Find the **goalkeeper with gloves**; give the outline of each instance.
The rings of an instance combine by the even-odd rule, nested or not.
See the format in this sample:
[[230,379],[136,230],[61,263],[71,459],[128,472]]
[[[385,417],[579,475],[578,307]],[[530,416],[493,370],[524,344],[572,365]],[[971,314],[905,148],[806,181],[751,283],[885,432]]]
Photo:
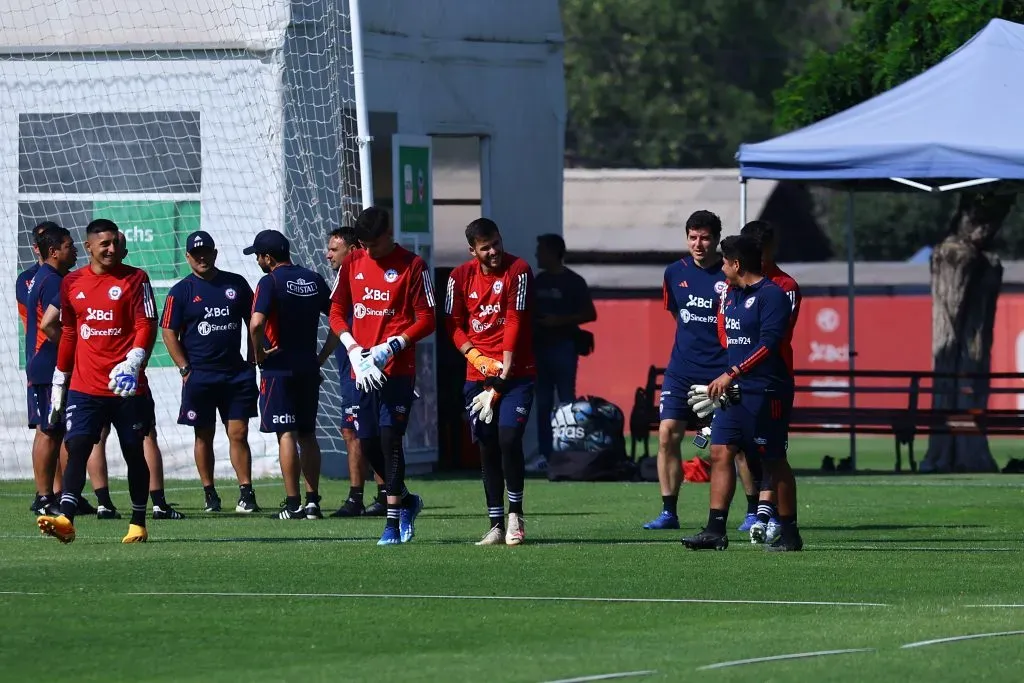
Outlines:
[[123,543],[145,542],[148,538],[146,527],[146,507],[149,488],[149,470],[143,453],[143,440],[154,424],[153,403],[147,398],[148,389],[144,368],[153,348],[156,332],[156,306],[148,276],[143,270],[120,263],[118,226],[110,220],[96,219],[87,225],[85,247],[89,257],[89,266],[71,272],[62,281],[60,290],[61,334],[52,384],[48,423],[53,426],[63,420],[66,428],[65,443],[68,453],[59,516],[42,516],[36,519],[41,532],[70,544],[77,534],[73,522],[85,481],[87,459],[105,427],[111,424],[117,432],[126,464],[132,509],[131,522]]
[[[525,260],[503,251],[502,239],[497,225],[489,219],[479,218],[468,225],[465,232],[472,258],[454,270],[448,280],[446,297],[447,329],[455,345],[468,359],[464,391],[473,439],[479,446],[489,528],[478,545],[518,545],[524,542],[523,498],[525,471],[523,437],[532,405],[536,373],[529,311],[532,307],[533,274]],[[506,489],[508,498],[508,523],[506,527],[503,500]]]
[[698,414],[714,411],[712,426],[710,511],[707,526],[697,534],[681,539],[684,545],[692,550],[711,549],[723,550],[729,546],[726,531],[728,509],[736,487],[735,456],[742,450],[748,458],[757,457],[762,463],[764,472],[777,488],[779,517],[782,527],[781,536],[765,549],[776,551],[800,551],[803,545],[796,524],[796,485],[786,454],[789,416],[794,389],[793,380],[781,350],[789,328],[792,304],[786,292],[763,275],[761,243],[751,236],[741,235],[722,240],[723,270],[730,285],[722,309],[729,369],[709,385],[692,385],[688,402]]
[[414,521],[424,505],[422,498],[409,492],[405,485],[405,457],[402,443],[415,394],[416,358],[415,343],[432,334],[435,328],[435,300],[432,279],[422,258],[395,243],[389,214],[383,209],[372,207],[363,211],[355,222],[355,234],[364,249],[352,250],[342,262],[331,299],[330,316],[331,331],[338,336],[352,364],[352,373],[359,391],[358,405],[354,409],[354,424],[362,451],[374,470],[384,476],[387,495],[386,526],[377,545],[395,545],[411,541],[414,535]]

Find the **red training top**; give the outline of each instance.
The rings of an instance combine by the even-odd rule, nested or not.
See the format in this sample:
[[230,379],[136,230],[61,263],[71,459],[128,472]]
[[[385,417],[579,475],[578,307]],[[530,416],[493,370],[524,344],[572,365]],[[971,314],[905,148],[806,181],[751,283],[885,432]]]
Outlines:
[[[501,268],[493,274],[483,274],[479,261],[473,259],[456,268],[449,278],[446,297],[447,329],[458,349],[468,342],[485,356],[501,361],[505,351],[513,352],[513,366],[508,374],[509,378],[535,377],[536,373],[533,345],[532,320],[528,312],[532,308],[533,290],[533,274],[525,260],[505,252]],[[484,378],[476,367],[467,362],[466,380],[479,381]]]
[[[156,307],[149,279],[146,273],[140,269],[121,264],[104,274],[95,274],[89,265],[69,273],[62,281],[60,297],[62,330],[57,359],[57,368],[63,372],[73,372],[69,389],[94,396],[114,396],[108,387],[110,370],[124,359],[132,348],[142,348],[149,352],[155,340],[156,326]],[[149,390],[144,372],[139,373],[138,393],[144,394]]]
[[[352,250],[343,261],[331,296],[330,325],[335,335],[350,332],[360,346],[366,349],[384,342],[390,337],[405,334],[409,339],[408,346],[393,357],[383,369],[388,376],[415,376],[415,344],[435,331],[435,301],[433,284],[425,263],[421,257],[396,244],[392,252],[378,260],[372,259],[365,249]],[[352,320],[351,329],[345,318],[350,316]]]

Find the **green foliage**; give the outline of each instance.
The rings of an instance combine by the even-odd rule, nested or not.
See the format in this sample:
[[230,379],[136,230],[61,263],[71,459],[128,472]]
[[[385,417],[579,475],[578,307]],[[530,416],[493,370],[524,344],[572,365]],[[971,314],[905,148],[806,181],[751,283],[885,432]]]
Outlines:
[[776,124],[783,131],[809,124],[855,105],[895,86],[933,66],[959,47],[993,18],[1024,21],[1024,3],[1020,0],[846,0],[847,7],[859,13],[847,43],[833,53],[821,48],[814,48],[802,68],[776,94]]
[[567,156],[571,165],[614,167],[713,167],[734,165],[734,154],[741,141],[771,136],[774,91],[784,84],[786,75],[812,46],[830,47],[839,43],[848,12],[835,0],[667,0],[563,0],[562,9],[566,43],[565,57],[568,104]]

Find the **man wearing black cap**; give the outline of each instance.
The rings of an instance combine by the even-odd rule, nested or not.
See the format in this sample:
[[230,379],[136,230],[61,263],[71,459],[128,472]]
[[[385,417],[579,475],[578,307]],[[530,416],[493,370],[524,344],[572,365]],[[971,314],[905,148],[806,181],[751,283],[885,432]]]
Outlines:
[[[241,275],[220,270],[216,266],[217,252],[213,238],[204,230],[191,233],[186,240],[186,259],[193,272],[174,285],[168,293],[160,323],[164,342],[182,377],[182,399],[177,424],[192,426],[195,432],[194,452],[196,464],[204,490],[206,512],[221,512],[221,501],[214,485],[214,461],[213,443],[218,412],[229,437],[230,459],[239,483],[239,497],[235,510],[240,513],[251,513],[259,510],[251,482],[251,454],[248,442],[248,420],[257,415],[257,392],[255,367],[240,356],[242,332],[248,330],[253,298],[252,289]],[[249,359],[253,355],[249,341]]]
[[[242,250],[245,255],[255,254],[257,263],[265,275],[257,284],[250,323],[250,332],[255,358],[261,369],[259,399],[261,432],[277,433],[280,460],[286,491],[286,502],[276,517],[280,519],[322,519],[318,490],[321,456],[315,433],[321,379],[320,358],[328,358],[337,343],[337,338],[329,335],[322,354],[317,350],[320,316],[329,314],[330,307],[330,290],[322,276],[309,269],[290,263],[290,243],[283,234],[275,230],[265,230],[257,234],[252,245]],[[306,484],[306,504],[302,507],[299,492],[300,469]]]

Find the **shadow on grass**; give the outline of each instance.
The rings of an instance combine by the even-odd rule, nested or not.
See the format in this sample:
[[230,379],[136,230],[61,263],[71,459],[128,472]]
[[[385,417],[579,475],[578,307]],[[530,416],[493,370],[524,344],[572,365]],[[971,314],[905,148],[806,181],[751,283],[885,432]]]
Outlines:
[[[236,537],[210,538],[160,538],[154,542],[161,543],[207,543],[214,544],[237,543],[259,543],[274,544],[297,543],[360,543],[369,545],[375,543],[376,537],[362,536],[352,537],[259,537],[240,536]],[[679,544],[679,539],[650,540],[631,538],[616,539],[612,538],[593,539],[589,538],[542,538],[529,540],[528,545],[532,546],[555,545],[628,545]],[[434,539],[413,541],[410,545],[464,545],[469,546],[475,543],[474,538],[460,538],[456,539]]]
[[969,524],[964,525],[952,524],[909,524],[905,525],[893,524],[874,524],[843,526],[830,526],[808,525],[800,524],[801,530],[840,531],[866,531],[873,530],[886,531],[891,530],[895,531],[917,529],[969,529],[986,528],[985,525]]

